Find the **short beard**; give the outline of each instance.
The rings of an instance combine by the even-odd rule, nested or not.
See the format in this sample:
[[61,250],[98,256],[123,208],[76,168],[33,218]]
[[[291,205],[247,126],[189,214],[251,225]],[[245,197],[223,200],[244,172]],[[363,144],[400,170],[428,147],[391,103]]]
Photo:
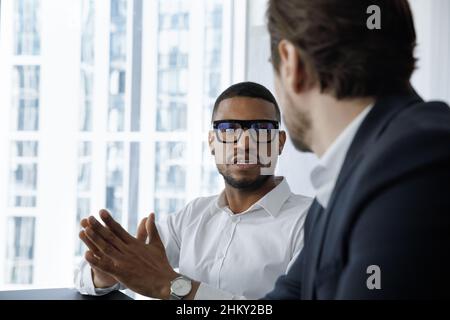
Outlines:
[[262,187],[270,177],[273,177],[270,175],[261,175],[257,178],[253,180],[237,180],[232,177],[232,176],[224,174],[225,173],[220,172],[220,173],[223,177],[226,183],[232,187],[243,191],[253,191],[258,189]]
[[285,117],[283,117],[284,122],[288,130],[291,139],[294,146],[298,151],[305,152],[312,152],[310,144],[310,141],[308,141],[308,135],[311,131],[311,120],[309,114],[295,111],[293,116],[288,116],[292,121],[287,122]]

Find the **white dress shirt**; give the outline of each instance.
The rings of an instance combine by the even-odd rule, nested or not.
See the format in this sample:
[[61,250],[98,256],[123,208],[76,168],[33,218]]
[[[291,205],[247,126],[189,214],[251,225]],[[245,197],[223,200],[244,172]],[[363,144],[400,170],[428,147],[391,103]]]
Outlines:
[[323,208],[327,207],[345,158],[352,142],[360,126],[372,108],[374,106],[370,105],[363,110],[339,135],[319,160],[317,164],[313,169],[311,173],[311,182],[316,194],[316,199]]
[[[238,299],[243,298],[254,299],[262,297],[273,288],[277,278],[286,272],[303,246],[303,227],[306,214],[312,201],[310,198],[292,193],[285,178],[276,178],[280,180],[278,185],[243,213],[233,214],[228,206],[224,192],[217,196],[196,198],[177,214],[167,216],[157,222],[157,227],[165,247],[170,264],[174,268],[179,268],[179,273],[202,283],[197,291],[195,299]],[[75,285],[81,294],[100,295],[118,289],[125,289],[120,285],[104,289],[96,289],[93,284],[90,265],[84,259],[75,274]]]

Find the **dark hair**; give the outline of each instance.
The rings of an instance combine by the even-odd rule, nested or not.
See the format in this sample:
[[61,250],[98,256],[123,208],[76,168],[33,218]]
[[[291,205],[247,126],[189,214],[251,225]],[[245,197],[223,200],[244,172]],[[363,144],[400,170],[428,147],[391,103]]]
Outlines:
[[[278,44],[283,38],[294,44],[302,58],[301,66],[310,80],[309,84],[319,84],[322,92],[327,92],[339,99],[370,96],[378,96],[406,91],[410,88],[410,78],[415,67],[414,49],[416,45],[416,36],[412,14],[407,0],[269,0],[267,12],[268,28],[271,39],[271,51],[273,67],[278,71],[280,60],[278,52]],[[366,24],[370,15],[366,12],[370,5],[378,5],[381,11],[381,29],[370,30]]]
[[281,121],[280,109],[275,98],[269,90],[265,87],[257,83],[251,82],[240,82],[229,87],[219,95],[215,102],[213,109],[212,115],[212,119],[214,119],[217,109],[221,101],[231,98],[236,97],[243,97],[258,98],[269,102],[273,104],[275,109],[276,115],[276,120]]

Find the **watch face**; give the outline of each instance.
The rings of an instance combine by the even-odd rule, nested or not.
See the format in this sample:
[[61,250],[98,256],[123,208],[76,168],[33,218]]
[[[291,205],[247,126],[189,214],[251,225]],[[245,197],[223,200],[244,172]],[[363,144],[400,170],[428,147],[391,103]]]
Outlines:
[[179,279],[174,280],[171,286],[171,290],[175,295],[183,297],[189,294],[191,290],[191,281],[188,280],[183,278],[179,278]]

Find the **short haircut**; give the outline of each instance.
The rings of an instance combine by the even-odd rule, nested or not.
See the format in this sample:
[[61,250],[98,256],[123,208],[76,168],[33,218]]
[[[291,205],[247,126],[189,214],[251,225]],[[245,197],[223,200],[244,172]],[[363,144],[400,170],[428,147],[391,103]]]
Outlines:
[[[338,99],[373,96],[377,97],[390,94],[410,91],[410,78],[415,68],[416,60],[414,56],[416,37],[412,13],[407,0],[269,0],[267,12],[268,29],[270,34],[272,62],[277,74],[279,70],[280,58],[278,51],[278,45],[282,39],[286,39],[296,46],[297,51],[302,58],[300,67],[306,72],[310,84],[318,84],[322,92],[330,93]],[[371,15],[366,12],[371,5],[377,5],[381,12],[381,29],[370,30],[366,24]]]
[[262,99],[271,103],[274,105],[276,116],[276,120],[280,122],[281,120],[280,110],[276,100],[272,93],[268,89],[262,85],[257,83],[251,82],[240,82],[229,87],[219,95],[215,102],[213,109],[212,116],[213,121],[219,105],[223,100],[236,97],[245,97]]

